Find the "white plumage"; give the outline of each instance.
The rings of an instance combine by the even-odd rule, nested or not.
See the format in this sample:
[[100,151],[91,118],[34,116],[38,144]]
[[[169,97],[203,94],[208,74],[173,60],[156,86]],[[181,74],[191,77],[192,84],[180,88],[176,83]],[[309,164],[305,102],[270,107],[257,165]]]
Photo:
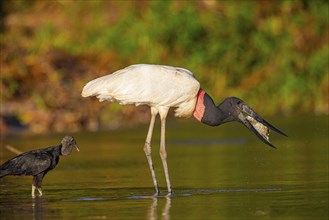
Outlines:
[[165,147],[165,130],[166,118],[170,107],[175,107],[175,116],[182,117],[190,117],[193,113],[197,100],[197,96],[200,86],[199,82],[194,78],[193,73],[186,69],[175,67],[159,65],[136,64],[117,71],[112,74],[95,79],[86,84],[82,92],[82,97],[95,96],[101,101],[117,101],[121,104],[149,105],[151,108],[151,119],[147,137],[145,142],[144,149],[147,158],[156,192],[156,196],[160,193],[154,169],[151,154],[151,142],[156,115],[160,114],[161,124],[161,131],[160,154],[162,161],[166,178],[168,193],[172,193],[167,163],[167,155]]
[[93,80],[86,84],[82,92],[82,97],[95,96],[101,101],[117,101],[121,104],[131,104],[140,105],[145,104],[158,109],[162,107],[175,107],[175,116],[180,117],[187,117],[191,116],[195,107],[197,93],[200,87],[199,82],[194,78],[193,73],[188,70],[182,68],[158,65],[136,64],[117,71],[113,73]]

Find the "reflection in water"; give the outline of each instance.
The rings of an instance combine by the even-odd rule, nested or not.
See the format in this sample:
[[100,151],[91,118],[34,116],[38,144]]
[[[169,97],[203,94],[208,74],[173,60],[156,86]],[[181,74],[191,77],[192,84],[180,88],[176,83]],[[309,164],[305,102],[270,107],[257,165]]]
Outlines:
[[152,202],[148,211],[147,215],[147,219],[151,220],[155,220],[157,216],[157,212],[158,200],[155,196],[153,199],[152,197]]
[[[158,197],[154,197],[153,196],[152,201],[147,214],[147,219],[149,220],[153,220],[157,219],[157,215],[158,201]],[[167,220],[171,219],[170,218],[170,216],[171,200],[170,196],[165,196],[166,202],[163,208],[161,215],[162,215],[162,219]]]
[[163,219],[168,220],[170,219],[170,213],[171,203],[171,199],[168,195],[166,198],[166,203],[163,209],[162,214]]
[[33,220],[44,219],[43,216],[43,209],[44,211],[42,197],[36,197],[32,199],[32,214]]

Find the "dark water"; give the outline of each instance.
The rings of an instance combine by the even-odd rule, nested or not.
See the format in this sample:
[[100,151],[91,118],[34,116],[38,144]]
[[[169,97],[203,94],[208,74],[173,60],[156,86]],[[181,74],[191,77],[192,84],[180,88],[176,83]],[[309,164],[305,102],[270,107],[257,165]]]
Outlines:
[[[271,142],[279,148],[273,149],[265,145],[239,123],[233,123],[214,128],[207,127],[191,120],[181,120],[169,121],[167,127],[167,146],[169,170],[175,194],[169,198],[165,196],[166,186],[159,153],[159,123],[155,132],[152,146],[154,163],[158,180],[164,195],[156,198],[152,197],[154,190],[143,147],[148,125],[125,130],[91,133],[79,133],[73,134],[79,142],[80,153],[75,152],[67,157],[62,157],[58,166],[45,177],[43,184],[44,197],[32,199],[30,195],[32,177],[6,177],[0,180],[0,219],[177,219],[324,219],[328,219],[328,117],[300,116],[283,118],[269,118],[271,122],[288,134],[289,139],[272,133]],[[3,148],[7,143],[24,151],[54,145],[60,141],[64,134],[30,136],[24,135],[3,140],[0,149],[1,163],[15,155]]]

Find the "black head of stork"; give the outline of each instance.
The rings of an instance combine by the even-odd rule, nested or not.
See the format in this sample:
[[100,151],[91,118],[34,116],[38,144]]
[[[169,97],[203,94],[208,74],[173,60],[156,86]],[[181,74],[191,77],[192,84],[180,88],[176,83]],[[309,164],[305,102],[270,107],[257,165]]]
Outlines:
[[287,136],[287,135],[272,125],[260,116],[250,107],[246,103],[240,99],[235,97],[228,97],[221,102],[217,107],[222,114],[223,120],[222,118],[222,123],[230,122],[231,121],[235,121],[239,122],[243,124],[251,131],[262,141],[266,144],[274,148],[276,147],[270,143],[269,138],[269,130],[272,130],[282,135]]
[[206,93],[201,93],[198,97],[202,96],[200,103],[198,101],[197,108],[201,105],[202,111],[201,117],[195,117],[201,122],[208,125],[213,126],[217,126],[229,122],[235,121],[239,122],[243,124],[251,131],[262,141],[266,144],[274,148],[276,147],[269,141],[269,131],[272,130],[282,135],[287,136],[287,135],[272,125],[260,116],[250,107],[242,100],[236,97],[231,97],[225,98],[217,107],[214,103],[211,97]]

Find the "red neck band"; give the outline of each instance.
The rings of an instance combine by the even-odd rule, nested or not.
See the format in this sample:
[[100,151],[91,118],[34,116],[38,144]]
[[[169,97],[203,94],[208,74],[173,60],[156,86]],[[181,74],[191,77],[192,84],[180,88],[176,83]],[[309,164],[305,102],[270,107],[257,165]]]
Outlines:
[[197,96],[197,100],[196,105],[194,110],[193,115],[200,123],[203,116],[205,111],[204,100],[205,91],[201,89],[198,92]]

